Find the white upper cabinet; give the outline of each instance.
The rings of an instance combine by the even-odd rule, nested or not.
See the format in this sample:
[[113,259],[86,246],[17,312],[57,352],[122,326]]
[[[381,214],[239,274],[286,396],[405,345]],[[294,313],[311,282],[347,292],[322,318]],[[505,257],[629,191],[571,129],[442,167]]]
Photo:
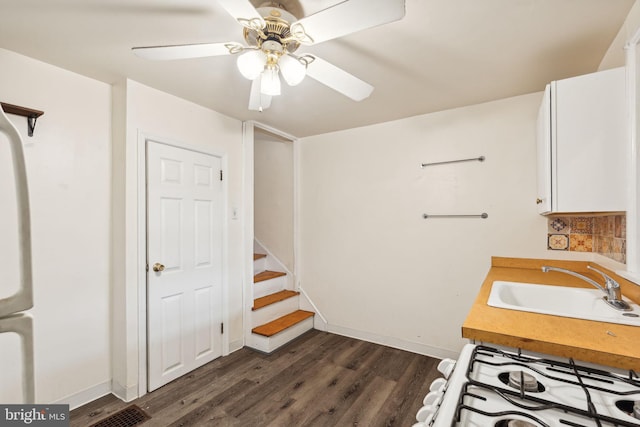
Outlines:
[[626,187],[625,183],[628,154],[628,132],[625,102],[625,71],[623,67],[552,82],[546,87],[538,118],[537,129],[538,195],[538,212],[542,214],[568,212],[609,212],[626,210]]

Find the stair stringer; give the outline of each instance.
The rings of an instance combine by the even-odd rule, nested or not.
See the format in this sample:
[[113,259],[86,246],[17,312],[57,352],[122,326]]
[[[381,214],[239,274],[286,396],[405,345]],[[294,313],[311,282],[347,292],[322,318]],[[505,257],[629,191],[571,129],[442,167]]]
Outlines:
[[[291,290],[296,290],[295,285],[296,281],[295,276],[282,262],[257,239],[254,238],[254,253],[262,253],[267,255],[264,261],[264,269],[266,270],[281,271],[286,273],[285,280],[284,289]],[[254,275],[258,273],[258,271],[254,271]]]
[[322,331],[328,331],[328,322],[327,320],[320,311],[306,291],[298,283],[297,289],[300,293],[299,298],[299,306],[301,310],[310,311],[315,313],[315,316],[313,318],[314,325],[314,329]]

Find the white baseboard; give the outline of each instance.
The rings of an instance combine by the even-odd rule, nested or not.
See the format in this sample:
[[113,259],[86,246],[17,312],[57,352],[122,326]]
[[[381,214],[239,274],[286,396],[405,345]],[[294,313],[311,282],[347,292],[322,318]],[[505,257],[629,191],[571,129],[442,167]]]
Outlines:
[[328,324],[326,331],[332,333],[362,340],[395,348],[440,359],[448,358],[457,359],[460,352],[430,346],[425,344],[417,343],[393,337],[389,337],[345,327]]
[[229,342],[229,353],[232,353],[243,348],[244,346],[244,341],[243,339],[239,339],[234,341]]
[[[328,332],[328,324],[319,316],[314,316],[314,329],[326,332],[327,330]],[[310,311],[312,310],[308,310],[306,311]]]
[[302,287],[298,285],[298,289],[301,293],[300,297],[300,308],[304,310],[315,312],[314,321],[314,329],[358,339],[399,349],[411,352],[441,359],[448,358],[457,359],[460,351],[454,351],[431,346],[424,344],[408,341],[394,337],[390,337],[330,324],[317,307]]
[[141,396],[138,392],[138,385],[131,386],[127,388],[118,383],[114,381],[112,384],[111,389],[112,394],[113,394],[121,400],[126,401],[124,402],[129,402]]
[[[82,405],[105,395],[111,393],[122,401],[129,402],[142,396],[138,394],[138,386],[136,385],[127,388],[118,383],[113,381],[106,391],[101,394],[95,396],[76,406],[82,406]],[[229,342],[229,354],[241,349],[244,347],[244,343],[243,338]],[[66,400],[62,403],[68,403]],[[74,409],[73,405],[70,409]]]
[[96,385],[77,393],[76,393],[52,403],[57,404],[68,404],[72,410],[95,400],[112,392],[111,385],[111,381],[107,381]]

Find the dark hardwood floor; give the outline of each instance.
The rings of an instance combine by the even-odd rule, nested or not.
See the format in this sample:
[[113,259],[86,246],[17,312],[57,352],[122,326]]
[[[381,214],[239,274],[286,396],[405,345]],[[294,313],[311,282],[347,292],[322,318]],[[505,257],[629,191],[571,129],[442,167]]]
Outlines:
[[99,399],[71,412],[71,426],[89,426],[134,403],[147,412],[152,418],[144,423],[144,427],[159,426],[236,426],[251,427],[270,426],[274,427],[307,426],[411,426],[432,381],[439,376],[436,367],[439,360],[425,356],[328,333],[313,330],[270,355],[262,354],[246,348],[216,360],[130,403],[125,403],[110,395]]

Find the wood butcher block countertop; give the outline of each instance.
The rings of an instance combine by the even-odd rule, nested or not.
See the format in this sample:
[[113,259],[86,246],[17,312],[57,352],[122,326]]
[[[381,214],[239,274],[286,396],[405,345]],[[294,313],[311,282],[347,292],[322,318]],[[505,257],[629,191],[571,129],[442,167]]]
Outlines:
[[556,272],[542,273],[541,266],[546,265],[569,269],[592,278],[599,283],[603,282],[601,277],[587,269],[587,265],[591,265],[612,276],[620,283],[623,295],[640,304],[640,287],[615,274],[610,270],[589,262],[493,257],[491,268],[462,327],[462,335],[466,338],[486,343],[490,343],[553,355],[625,369],[632,369],[640,373],[640,327],[584,320],[491,307],[486,304],[494,280],[593,288],[579,278]]

